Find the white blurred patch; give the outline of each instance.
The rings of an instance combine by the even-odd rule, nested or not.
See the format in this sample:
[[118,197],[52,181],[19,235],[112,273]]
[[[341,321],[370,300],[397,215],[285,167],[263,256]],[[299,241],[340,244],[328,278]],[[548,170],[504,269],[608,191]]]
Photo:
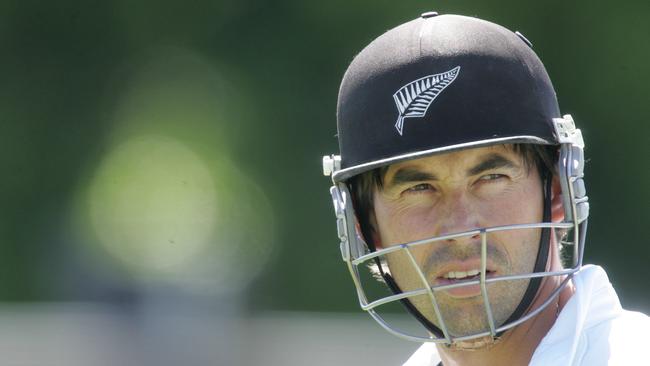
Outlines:
[[71,366],[112,366],[116,365],[159,366],[249,366],[253,365],[290,366],[369,365],[380,366],[401,365],[420,344],[398,339],[383,330],[365,314],[309,313],[262,313],[253,317],[224,319],[214,312],[179,309],[163,318],[143,319],[126,310],[101,304],[64,303],[45,304],[0,304],[0,351],[4,365]]

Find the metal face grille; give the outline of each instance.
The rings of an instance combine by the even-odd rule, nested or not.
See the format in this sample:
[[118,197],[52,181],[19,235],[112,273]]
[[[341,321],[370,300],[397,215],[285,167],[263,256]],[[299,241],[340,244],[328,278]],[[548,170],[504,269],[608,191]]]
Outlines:
[[[541,223],[512,225],[484,228],[441,236],[397,245],[362,255],[347,262],[351,274],[356,288],[361,308],[366,311],[383,327],[390,332],[402,338],[420,342],[424,341],[443,343],[452,343],[490,336],[495,337],[499,333],[509,329],[535,316],[554,300],[580,266],[579,261],[575,261],[572,268],[551,272],[521,273],[497,276],[488,276],[488,238],[491,233],[519,230],[541,229],[545,228],[571,230],[574,224],[565,223]],[[480,236],[480,274],[471,279],[456,281],[450,284],[433,284],[414,253],[419,249],[423,249],[441,242],[462,237],[471,237],[476,235]],[[518,320],[502,325],[495,318],[489,289],[491,284],[513,282],[552,276],[565,276],[562,282],[542,304]],[[463,334],[456,333],[447,325],[447,312],[441,307],[439,299],[446,290],[479,286],[485,320],[482,329]],[[376,269],[377,263],[389,263],[391,256],[401,255],[404,259],[401,263],[410,263],[411,277],[419,279],[419,286],[396,293],[386,292],[386,296],[377,295],[373,282],[379,282]],[[390,306],[407,299],[422,306],[424,297],[434,319],[428,319],[442,330],[443,337],[434,336],[422,326],[418,335],[413,329],[398,329],[390,324],[390,313],[396,309]],[[375,273],[370,276],[364,273],[369,271]],[[383,307],[387,308],[385,314],[381,311]]]

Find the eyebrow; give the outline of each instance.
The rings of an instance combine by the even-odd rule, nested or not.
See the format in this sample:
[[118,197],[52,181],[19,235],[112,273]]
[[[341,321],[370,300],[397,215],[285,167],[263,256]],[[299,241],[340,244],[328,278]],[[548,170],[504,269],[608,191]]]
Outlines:
[[405,167],[397,170],[389,182],[388,186],[392,186],[421,181],[425,181],[438,180],[437,176],[431,173],[425,172],[417,168],[409,167]]
[[[416,167],[404,167],[397,170],[389,181],[387,186],[395,186],[409,183],[427,181],[435,181],[439,179],[435,174],[424,171]],[[502,168],[515,169],[519,166],[511,160],[497,153],[492,153],[483,158],[483,160],[476,165],[470,168],[466,171],[466,175],[469,176],[477,175],[490,170]]]
[[467,170],[467,175],[470,176],[477,175],[486,171],[502,168],[515,169],[519,166],[511,160],[507,158],[502,155],[496,153],[492,153],[485,158],[478,164],[471,168]]

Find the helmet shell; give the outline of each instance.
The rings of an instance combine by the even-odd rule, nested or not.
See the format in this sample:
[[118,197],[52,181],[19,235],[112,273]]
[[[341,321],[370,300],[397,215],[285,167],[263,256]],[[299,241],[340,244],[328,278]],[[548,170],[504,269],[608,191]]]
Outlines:
[[376,39],[358,54],[347,69],[339,91],[337,114],[338,137],[341,156],[341,169],[333,174],[334,181],[344,181],[350,177],[380,166],[432,154],[466,148],[505,143],[557,144],[552,118],[560,118],[560,113],[555,92],[543,64],[523,37],[499,25],[475,18],[455,15],[439,15],[422,17],[393,28]]

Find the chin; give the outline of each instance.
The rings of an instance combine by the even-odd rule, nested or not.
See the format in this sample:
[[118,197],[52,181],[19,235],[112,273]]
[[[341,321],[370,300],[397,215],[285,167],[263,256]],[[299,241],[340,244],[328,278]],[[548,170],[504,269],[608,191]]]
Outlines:
[[500,342],[500,338],[497,338],[489,336],[484,337],[465,341],[455,342],[450,345],[446,346],[449,350],[454,351],[474,351],[485,350],[489,349],[493,347]]

